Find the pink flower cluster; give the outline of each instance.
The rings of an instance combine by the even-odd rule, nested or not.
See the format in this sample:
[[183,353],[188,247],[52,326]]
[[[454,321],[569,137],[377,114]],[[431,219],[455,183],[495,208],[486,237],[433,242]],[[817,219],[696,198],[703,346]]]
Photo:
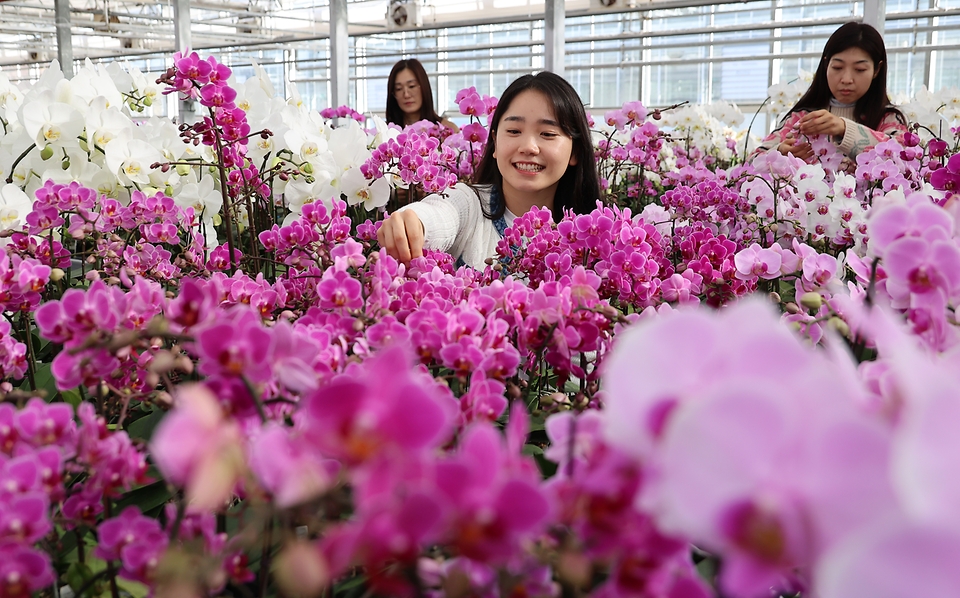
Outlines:
[[330,119],[337,118],[350,118],[362,124],[366,121],[366,117],[363,114],[356,111],[349,106],[343,105],[344,106],[326,108],[320,111],[320,115],[324,118]]
[[372,180],[395,174],[405,185],[420,184],[427,193],[439,193],[457,183],[460,160],[458,153],[452,146],[442,145],[441,137],[437,133],[445,127],[427,122],[424,126],[410,125],[395,139],[390,139],[373,151],[371,157],[361,166],[361,170],[366,178]]
[[[934,349],[942,352],[960,342],[955,325],[950,322],[952,307],[960,298],[960,244],[957,239],[956,215],[931,202],[924,194],[911,194],[905,204],[888,205],[871,213],[870,220],[871,234],[870,257],[880,258],[880,263],[876,275],[875,288],[894,308],[905,311],[915,333]],[[871,266],[868,261],[858,261],[857,273],[864,285],[868,284]]]
[[462,89],[456,94],[455,99],[461,114],[468,116],[480,122],[481,117],[487,117],[487,125],[498,105],[498,98],[496,97],[479,94],[474,86],[468,88]]
[[580,413],[564,412],[546,419],[546,429],[551,443],[544,454],[558,465],[557,474],[544,485],[556,505],[558,522],[572,530],[583,547],[583,558],[611,562],[610,575],[591,595],[601,598],[636,596],[682,596],[688,598],[706,598],[712,594],[691,563],[689,545],[681,539],[665,536],[658,530],[650,516],[635,507],[644,489],[644,470],[632,456],[603,439],[604,416],[601,411],[591,410]]
[[926,159],[924,149],[914,142],[915,135],[909,136],[904,140],[905,146],[893,139],[882,142],[858,155],[856,159],[857,164],[856,175],[857,181],[866,188],[864,193],[868,197],[876,197],[893,190],[899,190],[906,194],[923,189],[926,177],[933,177],[928,172],[930,163]]
[[[878,310],[861,312],[862,332],[875,341],[882,360],[859,374],[848,354],[832,342],[824,350],[807,348],[784,328],[773,311],[757,299],[720,312],[691,311],[667,315],[623,334],[606,370],[606,410],[602,415],[605,438],[643,468],[645,484],[640,502],[659,528],[723,557],[719,583],[724,595],[745,597],[802,591],[829,598],[881,591],[947,595],[960,590],[960,581],[949,562],[960,548],[960,538],[955,529],[957,460],[940,457],[956,449],[956,437],[949,433],[960,415],[953,358],[931,359],[891,317]],[[692,351],[689,338],[698,339]]]
[[139,391],[148,390],[146,370],[147,362],[134,350],[125,345],[117,347],[110,340],[112,336],[123,333],[135,335],[145,329],[150,320],[162,311],[165,300],[161,287],[156,283],[138,277],[127,292],[116,286],[108,286],[102,281],[95,281],[86,292],[76,288],[68,289],[61,299],[46,302],[35,312],[36,323],[42,335],[51,341],[63,344],[64,348],[53,360],[51,368],[60,389],[67,390],[82,385],[92,389],[106,384],[115,388],[129,388]]
[[[218,157],[218,165],[228,170],[229,191],[232,197],[239,198],[247,194],[263,199],[271,198],[270,186],[262,180],[260,170],[245,158],[251,130],[245,111],[235,105],[237,91],[227,84],[232,71],[211,56],[202,60],[195,51],[188,55],[178,53],[174,55],[175,66],[163,79],[170,87],[163,93],[179,92],[182,97],[198,99],[200,104],[208,108],[211,114],[193,125],[181,125],[181,135],[186,141],[214,147]],[[269,135],[269,131],[262,131],[261,135]]]
[[[598,300],[608,300],[622,309],[640,309],[662,303],[698,303],[701,296],[708,296],[711,304],[718,305],[752,290],[752,286],[736,280],[733,259],[737,246],[722,235],[717,236],[705,225],[677,227],[672,236],[664,236],[657,227],[631,215],[630,210],[600,206],[588,215],[569,215],[554,228],[550,223],[550,212],[545,210],[533,210],[517,220],[501,242],[499,250],[504,259],[502,265],[506,272],[521,274],[532,284],[556,281],[571,288],[574,296],[593,297],[593,302],[584,304],[592,308]],[[581,277],[597,279],[593,287],[574,278],[575,268],[582,270]],[[669,229],[670,215],[661,209],[661,216],[648,209],[648,215],[654,218],[665,218]],[[672,263],[668,256],[680,259]]]
[[[42,271],[29,266],[35,257],[51,267],[69,268],[69,253],[59,241],[53,241],[53,256],[50,256],[50,236],[46,233],[65,224],[64,217],[69,216],[66,232],[78,240],[93,236],[98,268],[93,268],[85,274],[90,281],[102,277],[122,277],[141,276],[164,282],[181,277],[183,272],[203,271],[204,244],[192,207],[183,209],[176,205],[173,199],[161,193],[149,196],[139,191],[133,191],[128,206],[74,182],[67,185],[47,181],[36,193],[33,209],[26,219],[29,234],[15,233],[12,237],[12,250],[25,257],[26,264],[17,264],[23,273],[19,276],[35,285],[40,284]],[[138,243],[130,243],[123,239],[136,231]],[[29,303],[35,306],[40,295],[30,295]],[[176,258],[170,247],[179,247]]]
[[[57,507],[68,526],[94,524],[102,508],[103,495],[114,495],[145,480],[146,464],[144,456],[132,445],[125,432],[108,432],[102,419],[95,416],[91,405],[83,404],[79,411],[81,426],[77,426],[72,408],[66,403],[48,403],[34,397],[19,411],[11,403],[0,403],[0,497],[0,552],[4,557],[0,566],[0,596],[26,596],[52,583],[54,575],[48,556],[33,546],[53,529],[52,513]],[[67,486],[64,481],[76,482]]]
[[604,116],[605,121],[612,129],[596,142],[595,156],[597,161],[602,188],[614,194],[621,194],[625,197],[633,199],[642,197],[651,198],[655,196],[653,182],[645,173],[658,173],[662,169],[660,152],[664,146],[664,135],[656,124],[646,120],[647,114],[646,108],[639,102],[626,102],[621,109],[607,112]]

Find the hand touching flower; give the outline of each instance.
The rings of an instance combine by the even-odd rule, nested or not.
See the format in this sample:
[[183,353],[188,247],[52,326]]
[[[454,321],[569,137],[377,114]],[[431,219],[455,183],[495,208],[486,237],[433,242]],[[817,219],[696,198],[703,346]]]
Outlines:
[[800,133],[810,136],[815,135],[821,135],[844,136],[846,129],[846,123],[844,119],[835,115],[824,109],[811,112],[803,116],[799,122],[799,129]]

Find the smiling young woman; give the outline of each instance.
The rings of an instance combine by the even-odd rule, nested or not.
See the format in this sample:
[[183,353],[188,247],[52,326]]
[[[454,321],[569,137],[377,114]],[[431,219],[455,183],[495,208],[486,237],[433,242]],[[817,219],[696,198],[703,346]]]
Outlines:
[[831,34],[826,44],[811,86],[791,110],[778,129],[765,138],[758,151],[776,150],[784,154],[791,154],[807,161],[813,154],[810,144],[796,138],[795,130],[804,135],[830,135],[840,151],[850,160],[870,147],[907,131],[906,119],[898,109],[891,104],[886,87],[887,64],[885,46],[881,35],[870,25],[850,21]]
[[379,229],[378,239],[389,254],[404,262],[422,255],[423,247],[449,252],[464,264],[483,269],[486,259],[496,255],[496,246],[513,220],[534,207],[550,208],[557,223],[567,209],[579,214],[587,213],[595,207],[600,191],[589,125],[582,102],[571,85],[557,74],[542,72],[520,77],[505,90],[492,117],[489,139],[472,186],[460,183],[447,192],[446,197],[431,195],[392,214]]

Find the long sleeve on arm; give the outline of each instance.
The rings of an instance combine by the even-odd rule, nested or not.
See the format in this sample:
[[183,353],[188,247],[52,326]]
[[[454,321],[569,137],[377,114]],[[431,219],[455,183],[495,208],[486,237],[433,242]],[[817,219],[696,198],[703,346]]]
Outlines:
[[769,151],[776,151],[780,144],[784,142],[788,134],[793,131],[797,122],[802,117],[808,113],[805,111],[799,111],[790,114],[784,119],[780,126],[764,138],[753,153],[754,156],[762,152]]
[[[459,183],[447,191],[446,196],[430,195],[418,202],[404,206],[401,210],[413,210],[422,222],[424,228],[425,248],[447,252],[457,258],[462,258],[464,263],[478,269],[484,268],[486,258],[496,256],[496,249],[500,236],[493,222],[484,216],[480,202],[489,203],[489,189],[481,188],[479,198],[476,191],[465,184]],[[513,219],[508,213],[507,217],[508,225]]]
[[901,122],[895,112],[887,112],[880,124],[878,130],[871,129],[848,118],[844,118],[846,125],[846,131],[838,146],[840,152],[852,159],[859,154],[871,148],[877,144],[895,138],[899,138],[908,130],[906,125]]

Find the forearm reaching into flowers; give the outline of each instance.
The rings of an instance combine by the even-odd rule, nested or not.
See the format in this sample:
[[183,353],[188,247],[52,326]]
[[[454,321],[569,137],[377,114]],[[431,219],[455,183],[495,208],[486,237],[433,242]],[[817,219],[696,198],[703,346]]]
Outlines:
[[907,131],[907,126],[901,122],[895,112],[887,112],[878,129],[874,130],[847,117],[843,108],[832,110],[826,109],[811,112],[803,111],[795,112],[788,116],[781,126],[766,137],[753,155],[774,149],[784,154],[792,154],[805,160],[813,155],[809,144],[803,136],[830,135],[840,152],[851,159],[881,142],[894,138],[898,138]]
[[[486,259],[495,255],[500,236],[493,222],[484,216],[481,205],[489,205],[489,188],[481,188],[476,191],[461,182],[446,192],[446,196],[431,195],[418,202],[403,207],[384,222],[378,234],[379,241],[389,254],[403,262],[421,256],[423,248],[448,252],[468,265],[480,269],[484,268]],[[507,224],[511,224],[514,216],[508,212],[504,216]]]
[[382,247],[386,249],[388,254],[406,264],[413,258],[422,257],[424,241],[424,228],[422,223],[415,212],[409,210],[405,211],[401,210],[393,214],[384,221],[377,233],[378,241]]

